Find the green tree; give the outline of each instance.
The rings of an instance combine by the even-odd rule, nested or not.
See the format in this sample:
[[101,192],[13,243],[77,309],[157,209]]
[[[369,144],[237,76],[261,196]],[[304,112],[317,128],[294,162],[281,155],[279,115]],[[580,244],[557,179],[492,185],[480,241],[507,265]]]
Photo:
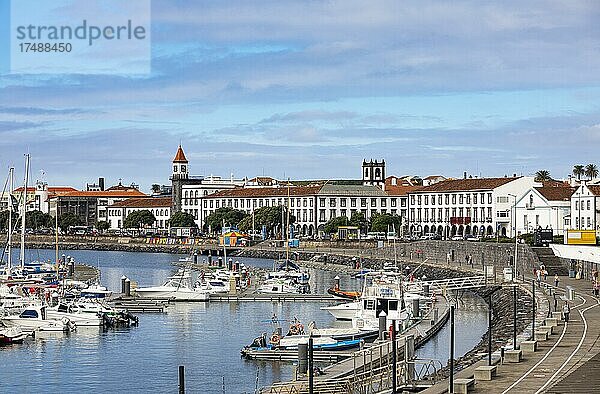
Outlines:
[[59,222],[59,226],[63,232],[65,232],[72,226],[78,226],[83,224],[84,222],[81,218],[73,213],[68,212],[59,216],[58,220]]
[[129,214],[126,218],[123,225],[124,228],[140,228],[144,227],[151,226],[156,220],[155,216],[148,210],[137,210],[139,211],[134,211]]
[[[259,208],[254,211],[254,229],[260,229],[264,225],[267,229],[268,232],[274,233],[276,227],[281,229],[282,223],[282,215],[284,223],[287,221],[286,207],[282,206],[273,206],[269,207],[263,207]],[[247,215],[244,219],[239,222],[238,226],[240,230],[247,231],[252,229],[252,215]],[[293,224],[296,220],[295,216],[290,214],[289,217],[289,223]]]
[[192,214],[179,211],[173,214],[168,222],[170,227],[197,227],[197,225]]
[[596,178],[598,175],[598,169],[596,165],[591,163],[587,165],[586,164],[585,171],[584,169],[585,174],[590,180]]
[[25,218],[26,222],[26,228],[30,228],[37,229],[41,228],[54,227],[54,218],[50,215],[37,210],[32,211],[28,212]]
[[371,221],[371,231],[378,232],[385,232],[392,231],[392,229],[397,233],[399,230],[402,222],[400,216],[385,213],[383,214],[377,214],[372,216]]
[[574,165],[573,170],[573,175],[575,175],[576,176],[578,180],[580,180],[582,175],[584,175],[585,171],[584,166],[582,165]]
[[107,221],[97,221],[95,225],[96,229],[99,231],[103,233],[104,232],[110,228],[110,223]]
[[224,223],[226,227],[227,226],[236,226],[247,216],[249,216],[245,212],[228,207],[224,207],[218,209],[207,217],[205,221],[205,225],[210,227],[213,231],[220,232]]
[[[4,211],[0,211],[0,230],[7,230],[8,228],[9,211],[7,210],[2,210]],[[18,216],[18,214],[17,213],[13,211],[12,216],[12,221],[13,231],[17,224]]]
[[349,219],[345,216],[341,216],[332,218],[325,224],[324,229],[325,233],[328,234],[336,233],[338,229],[338,227],[343,226],[348,226],[349,222]]
[[535,173],[535,178],[533,179],[537,182],[549,181],[552,180],[551,176],[549,171],[545,170],[540,170]]
[[356,211],[351,216],[349,223],[349,225],[356,226],[362,231],[366,231],[368,228],[368,221],[365,216],[362,212]]
[[156,193],[155,194],[159,193],[161,189],[159,184],[153,184],[152,183],[151,188],[152,193]]

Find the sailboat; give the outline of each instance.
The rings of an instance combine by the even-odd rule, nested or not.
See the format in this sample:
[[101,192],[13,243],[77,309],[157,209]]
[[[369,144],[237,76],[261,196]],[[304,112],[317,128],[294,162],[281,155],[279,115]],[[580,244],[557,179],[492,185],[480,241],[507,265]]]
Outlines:
[[301,293],[305,294],[310,292],[310,287],[309,282],[310,276],[309,272],[301,269],[297,264],[290,260],[289,254],[290,208],[290,183],[288,178],[287,189],[286,214],[286,224],[284,228],[283,215],[282,210],[282,234],[285,230],[285,237],[286,257],[284,261],[280,261],[275,264],[273,271],[266,273],[266,284],[270,285],[263,288],[263,292],[276,293]]

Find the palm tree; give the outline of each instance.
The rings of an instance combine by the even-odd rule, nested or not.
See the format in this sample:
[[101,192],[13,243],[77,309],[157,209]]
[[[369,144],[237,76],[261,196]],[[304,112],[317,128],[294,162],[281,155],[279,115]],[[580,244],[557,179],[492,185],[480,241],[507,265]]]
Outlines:
[[588,164],[585,168],[584,173],[585,171],[585,174],[590,180],[596,178],[598,175],[598,171],[599,173],[597,166],[594,164]]
[[535,178],[533,179],[537,182],[549,181],[552,180],[551,176],[549,171],[545,170],[540,170],[535,173]]
[[573,174],[578,178],[576,179],[580,180],[582,175],[584,175],[585,172],[584,167],[583,165],[575,165],[573,169]]

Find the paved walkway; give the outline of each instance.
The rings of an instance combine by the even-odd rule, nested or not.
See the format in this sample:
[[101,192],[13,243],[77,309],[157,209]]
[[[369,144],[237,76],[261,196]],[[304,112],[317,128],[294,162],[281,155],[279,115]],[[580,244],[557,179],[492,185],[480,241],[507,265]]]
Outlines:
[[[576,298],[571,303],[571,314],[569,323],[561,322],[548,341],[538,342],[538,351],[533,354],[525,354],[523,362],[516,364],[498,364],[497,377],[492,381],[478,381],[470,392],[475,393],[564,393],[600,393],[600,347],[598,343],[600,336],[600,302],[591,293],[591,283],[587,280],[576,280],[561,276],[558,291],[559,296],[564,296],[566,286],[572,286],[576,292]],[[564,303],[560,298],[558,305],[559,311]],[[550,306],[553,307],[553,298],[547,295],[550,300]],[[463,264],[461,268],[470,269]],[[472,374],[472,370],[466,374]]]

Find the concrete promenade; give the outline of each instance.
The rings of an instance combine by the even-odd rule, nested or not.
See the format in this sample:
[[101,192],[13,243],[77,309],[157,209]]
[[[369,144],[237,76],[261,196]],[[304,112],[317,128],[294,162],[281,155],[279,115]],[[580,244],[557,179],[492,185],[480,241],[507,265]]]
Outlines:
[[[547,341],[538,341],[538,350],[534,353],[524,353],[521,363],[504,363],[496,356],[497,374],[492,381],[477,381],[469,393],[600,393],[600,345],[597,340],[600,336],[600,306],[598,298],[593,296],[591,282],[583,279],[579,280],[561,276],[558,288],[553,287],[553,278],[548,277],[547,282],[542,282],[542,288],[547,288],[545,294],[553,311],[555,298],[548,293],[556,292],[558,311],[564,304],[566,286],[571,286],[575,291],[575,299],[569,302],[571,309],[569,322],[560,321]],[[448,392],[448,379],[425,391],[429,394]],[[454,375],[457,378],[473,378],[474,368],[469,368]],[[533,278],[525,276],[525,280],[530,283]],[[461,269],[468,268],[463,263]],[[477,365],[487,365],[486,361]],[[538,320],[537,327],[541,324]]]

